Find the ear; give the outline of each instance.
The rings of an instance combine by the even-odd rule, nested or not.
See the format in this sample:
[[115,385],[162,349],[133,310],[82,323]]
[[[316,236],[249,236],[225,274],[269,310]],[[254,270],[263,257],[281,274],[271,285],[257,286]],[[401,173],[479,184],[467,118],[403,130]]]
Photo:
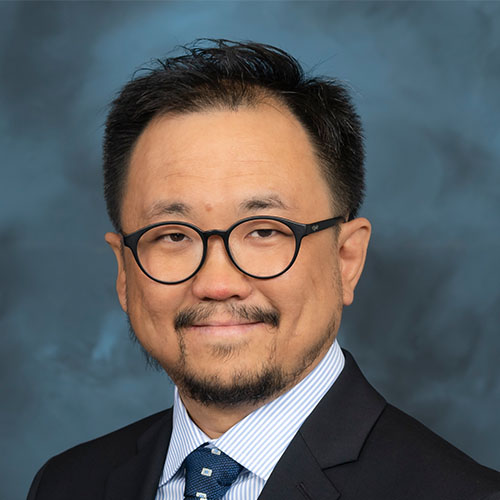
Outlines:
[[117,262],[118,271],[117,273],[116,288],[119,301],[123,310],[127,313],[126,286],[126,276],[122,238],[118,233],[108,232],[105,235],[105,239],[112,249],[115,255]]
[[354,296],[354,291],[362,272],[364,265],[371,232],[371,224],[366,218],[357,218],[342,225],[338,239],[338,247],[341,278],[343,287],[343,304],[347,306],[353,302]]

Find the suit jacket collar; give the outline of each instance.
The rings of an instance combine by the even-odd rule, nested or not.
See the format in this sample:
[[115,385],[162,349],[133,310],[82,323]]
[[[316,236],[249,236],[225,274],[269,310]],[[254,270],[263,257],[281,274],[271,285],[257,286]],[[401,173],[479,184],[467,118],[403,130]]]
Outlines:
[[368,435],[387,403],[383,397],[368,383],[350,353],[344,350],[346,361],[344,369],[336,382],[305,423],[300,430],[309,447],[313,450],[318,462],[322,468],[327,468],[356,460]]
[[136,453],[128,460],[113,470],[108,479],[105,500],[154,500],[157,491],[159,479],[163,468],[172,430],[172,411],[168,410],[163,418],[157,421],[145,432],[141,435],[137,442]]
[[[349,352],[344,351],[346,362],[342,372],[332,387],[308,418],[292,441],[275,468],[259,497],[260,500],[275,500],[280,497],[289,500],[335,500],[340,495],[337,489],[324,474],[323,470],[356,460],[370,431],[386,405],[385,401],[365,379]],[[154,500],[166,455],[172,430],[172,411],[167,411],[165,416],[150,427],[138,440],[136,454],[113,471],[108,480],[106,500]]]
[[349,352],[344,351],[346,359],[345,367],[336,382],[308,418],[292,441],[271,475],[258,500],[274,500],[278,498],[286,498],[290,500],[334,500],[340,496],[339,492],[324,474],[323,470],[356,460],[372,428],[386,405],[385,401],[366,380]]

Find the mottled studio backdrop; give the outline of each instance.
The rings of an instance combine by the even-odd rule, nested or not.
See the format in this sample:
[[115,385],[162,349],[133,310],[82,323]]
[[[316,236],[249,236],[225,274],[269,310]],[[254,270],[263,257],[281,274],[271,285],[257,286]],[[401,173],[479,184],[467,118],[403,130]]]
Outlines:
[[101,194],[100,148],[107,103],[138,66],[200,36],[251,39],[278,45],[294,54],[310,70],[339,77],[351,86],[366,129],[368,188],[363,214],[373,221],[374,233],[366,270],[353,306],[347,310],[340,334],[341,345],[352,350],[369,379],[388,398],[483,463],[500,469],[500,164],[500,2],[404,2],[207,2],[0,3],[0,248],[1,410],[0,499],[23,499],[34,474],[48,456],[170,405],[172,388],[166,376],[146,370],[139,350],[129,341],[126,324],[114,293],[115,261],[102,236],[110,228]]

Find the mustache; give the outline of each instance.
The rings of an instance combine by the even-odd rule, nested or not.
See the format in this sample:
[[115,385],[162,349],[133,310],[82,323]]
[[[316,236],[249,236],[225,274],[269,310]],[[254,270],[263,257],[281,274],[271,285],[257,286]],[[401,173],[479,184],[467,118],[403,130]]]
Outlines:
[[226,305],[222,311],[216,303],[212,305],[205,305],[195,306],[179,311],[174,318],[174,327],[177,332],[185,328],[191,327],[201,321],[206,320],[218,313],[224,312],[230,314],[232,319],[241,319],[252,322],[261,322],[269,325],[275,328],[279,327],[280,319],[280,314],[278,310],[269,308],[268,309],[257,306],[238,305],[234,304]]

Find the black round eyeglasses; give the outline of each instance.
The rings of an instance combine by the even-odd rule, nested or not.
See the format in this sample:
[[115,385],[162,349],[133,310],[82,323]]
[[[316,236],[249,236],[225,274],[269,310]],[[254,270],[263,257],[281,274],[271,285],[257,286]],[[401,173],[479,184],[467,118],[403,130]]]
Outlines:
[[257,279],[270,279],[282,275],[292,266],[298,255],[302,238],[334,226],[345,221],[345,217],[335,217],[308,224],[303,224],[279,217],[267,216],[254,216],[237,221],[225,231],[215,230],[204,231],[194,225],[184,222],[170,221],[153,224],[127,235],[122,233],[124,245],[131,250],[140,269],[151,279],[162,284],[177,284],[188,280],[196,274],[203,265],[207,254],[208,239],[212,236],[222,237],[227,254],[232,262],[242,273]]

